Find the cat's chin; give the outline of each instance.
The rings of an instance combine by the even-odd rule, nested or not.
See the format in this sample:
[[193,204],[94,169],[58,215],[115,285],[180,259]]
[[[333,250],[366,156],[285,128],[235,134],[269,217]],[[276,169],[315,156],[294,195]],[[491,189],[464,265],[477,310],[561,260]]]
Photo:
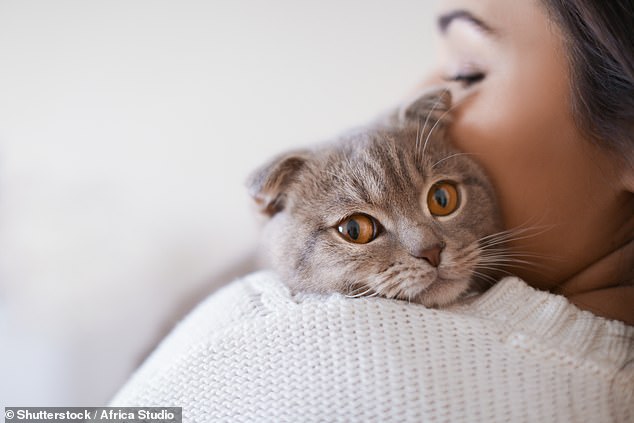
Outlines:
[[419,293],[414,302],[421,304],[428,307],[441,307],[448,306],[460,300],[464,295],[470,291],[471,286],[469,280],[450,280],[439,277],[420,293]]

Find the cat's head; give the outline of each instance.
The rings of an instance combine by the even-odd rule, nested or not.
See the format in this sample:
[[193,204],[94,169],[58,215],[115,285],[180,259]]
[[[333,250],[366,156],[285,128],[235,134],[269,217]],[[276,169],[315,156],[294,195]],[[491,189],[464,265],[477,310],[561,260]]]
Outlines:
[[319,292],[340,292],[353,296],[377,295],[407,300],[431,306],[449,304],[471,289],[475,282],[492,281],[497,277],[488,266],[494,245],[487,238],[503,229],[492,187],[481,168],[468,156],[460,153],[450,146],[444,135],[451,99],[445,90],[426,94],[378,122],[347,134],[331,143],[308,150],[294,151],[279,156],[252,175],[248,183],[252,195],[262,211],[270,217],[264,234],[265,246],[274,267],[291,288]]

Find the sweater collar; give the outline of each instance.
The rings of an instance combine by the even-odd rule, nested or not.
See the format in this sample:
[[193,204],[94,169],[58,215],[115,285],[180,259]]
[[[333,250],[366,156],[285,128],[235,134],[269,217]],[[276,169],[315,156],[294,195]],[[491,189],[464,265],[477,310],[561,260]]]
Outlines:
[[535,343],[534,347],[554,351],[564,351],[578,358],[592,361],[601,366],[611,368],[617,371],[627,367],[634,377],[634,326],[629,326],[622,322],[603,318],[579,309],[562,296],[535,289],[516,277],[506,277],[483,294],[468,302],[454,306],[450,310],[463,314],[467,314],[495,322],[511,344]]

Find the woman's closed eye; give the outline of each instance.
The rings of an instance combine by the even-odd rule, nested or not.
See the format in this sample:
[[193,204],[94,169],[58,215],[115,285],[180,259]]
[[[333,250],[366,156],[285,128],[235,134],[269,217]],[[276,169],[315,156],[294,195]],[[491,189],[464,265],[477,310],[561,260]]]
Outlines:
[[465,89],[475,84],[484,80],[485,76],[484,72],[474,71],[472,72],[459,73],[452,76],[445,77],[445,80],[451,82],[459,82]]

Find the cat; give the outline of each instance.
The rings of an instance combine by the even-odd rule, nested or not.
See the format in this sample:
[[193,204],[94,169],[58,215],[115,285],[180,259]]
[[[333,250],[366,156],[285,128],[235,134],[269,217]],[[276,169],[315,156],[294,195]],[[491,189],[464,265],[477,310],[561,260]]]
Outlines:
[[378,296],[436,307],[447,306],[494,283],[500,276],[495,258],[502,250],[499,234],[503,234],[502,221],[493,188],[484,172],[469,156],[454,149],[446,138],[451,102],[451,94],[445,89],[425,93],[412,102],[359,129],[350,132],[329,143],[280,155],[252,174],[247,183],[249,190],[260,210],[269,217],[263,235],[272,265],[292,291],[326,293],[339,292],[352,297]]

